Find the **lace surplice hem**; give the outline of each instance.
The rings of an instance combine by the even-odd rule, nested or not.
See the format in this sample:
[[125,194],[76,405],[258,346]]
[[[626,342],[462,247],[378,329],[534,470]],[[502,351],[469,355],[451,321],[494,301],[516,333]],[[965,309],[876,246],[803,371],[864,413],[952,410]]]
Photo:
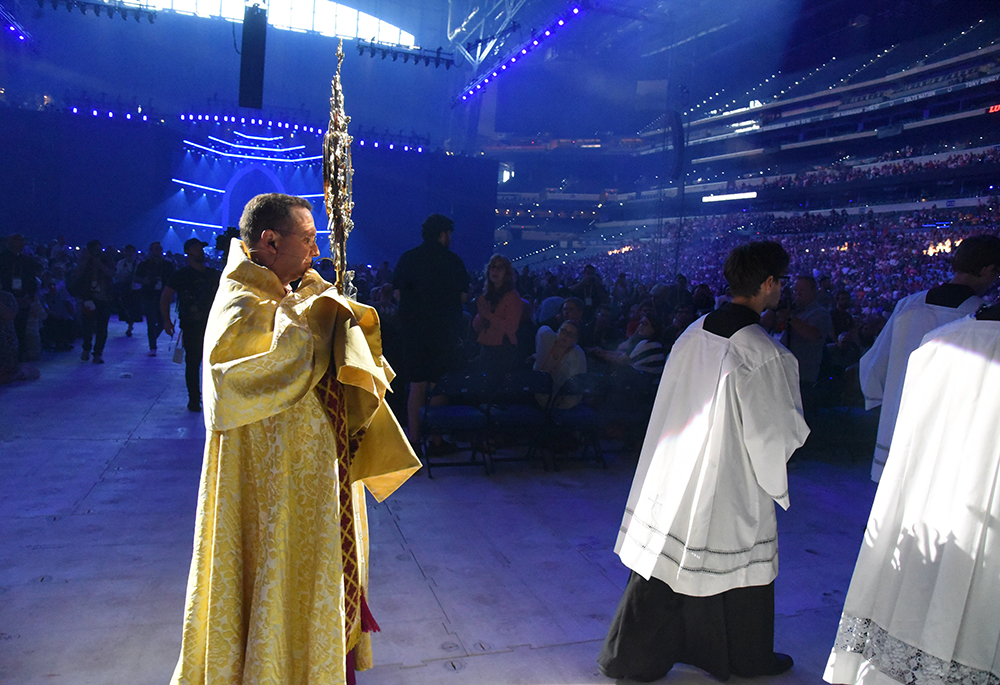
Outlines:
[[844,614],[840,623],[834,649],[859,654],[881,673],[905,685],[1000,685],[1000,676],[989,671],[938,658],[891,635],[871,619],[851,616]]

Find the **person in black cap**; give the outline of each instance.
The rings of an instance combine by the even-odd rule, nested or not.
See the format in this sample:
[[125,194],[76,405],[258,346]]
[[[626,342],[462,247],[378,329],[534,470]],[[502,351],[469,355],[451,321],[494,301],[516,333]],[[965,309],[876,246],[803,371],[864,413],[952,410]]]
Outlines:
[[188,409],[193,412],[201,411],[200,365],[202,356],[204,337],[210,309],[219,285],[221,272],[206,266],[204,248],[208,244],[196,238],[192,238],[183,243],[187,264],[172,274],[163,290],[160,301],[160,309],[166,334],[173,336],[174,324],[170,316],[170,307],[176,293],[178,301],[179,324],[183,334],[183,345],[185,352],[185,376],[189,400]]
[[[468,272],[461,258],[449,249],[454,222],[442,214],[431,214],[422,224],[422,244],[404,253],[400,258],[393,273],[393,285],[399,304],[398,312],[405,342],[403,371],[410,383],[408,401],[408,420],[407,431],[411,442],[416,448],[420,439],[419,411],[424,404],[428,387],[459,364],[460,326],[462,319],[462,304],[466,301],[469,281]],[[428,447],[431,453],[444,453],[452,447],[435,436]]]

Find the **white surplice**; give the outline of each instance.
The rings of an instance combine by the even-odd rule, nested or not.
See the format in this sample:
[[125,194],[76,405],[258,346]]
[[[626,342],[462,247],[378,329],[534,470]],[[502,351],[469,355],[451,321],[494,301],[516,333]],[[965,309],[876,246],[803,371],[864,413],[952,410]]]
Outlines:
[[877,492],[824,679],[831,683],[1000,684],[1000,419],[1000,321],[978,321],[970,317],[934,330],[910,358],[889,458]]
[[871,473],[873,481],[878,482],[884,469],[896,420],[908,358],[928,332],[936,328],[976,312],[984,300],[977,296],[970,297],[957,308],[926,304],[927,290],[906,297],[898,302],[891,317],[871,348],[862,357],[859,364],[859,376],[867,410],[882,406]]
[[772,340],[758,324],[744,327],[727,339],[703,330],[704,316],[677,340],[666,362],[615,549],[625,565],[647,579],[657,577],[679,593],[692,596],[711,596],[739,587],[766,585],[774,580],[779,566],[774,501],[788,509],[786,462],[796,448],[803,444],[809,432],[802,415],[797,363],[793,355]]

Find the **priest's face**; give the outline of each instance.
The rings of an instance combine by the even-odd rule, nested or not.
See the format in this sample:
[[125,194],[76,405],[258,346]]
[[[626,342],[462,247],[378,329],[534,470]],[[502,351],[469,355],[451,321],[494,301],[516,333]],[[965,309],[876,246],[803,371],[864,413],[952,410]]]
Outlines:
[[284,233],[275,233],[274,259],[270,267],[285,285],[302,277],[311,265],[313,259],[320,255],[316,240],[316,230],[312,213],[303,207],[293,207],[283,227]]

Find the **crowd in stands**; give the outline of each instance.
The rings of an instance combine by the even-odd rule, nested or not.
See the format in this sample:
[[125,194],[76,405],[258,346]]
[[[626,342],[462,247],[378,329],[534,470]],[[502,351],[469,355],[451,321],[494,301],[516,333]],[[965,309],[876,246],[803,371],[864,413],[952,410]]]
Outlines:
[[[516,273],[506,258],[495,257],[481,269],[471,269],[465,319],[464,358],[467,363],[555,370],[565,357],[565,370],[658,375],[674,341],[692,321],[728,299],[721,265],[732,247],[750,240],[777,239],[792,257],[791,275],[809,277],[816,285],[816,301],[829,312],[835,329],[825,344],[824,378],[843,372],[870,346],[895,305],[903,297],[948,280],[950,251],[968,234],[995,233],[1000,220],[1000,201],[996,197],[974,208],[931,208],[907,213],[850,215],[835,212],[787,217],[759,214],[743,214],[688,219],[683,227],[683,249],[674,254],[673,238],[634,245],[629,249],[535,269],[525,267]],[[25,244],[21,236],[10,236],[0,258],[0,326],[3,332],[4,380],[12,380],[44,350],[68,351],[80,338],[88,351],[88,302],[98,293],[80,293],[79,277],[88,263],[100,263],[109,309],[132,326],[143,318],[131,293],[141,289],[134,276],[153,255],[92,244],[83,250],[69,247],[60,239],[43,244]],[[390,263],[354,266],[357,298],[377,308],[382,322],[385,354],[391,362],[402,344]],[[173,267],[181,266],[181,256],[168,253],[161,258]],[[793,301],[793,284],[789,284],[786,305]]]
[[[526,267],[517,274],[516,289],[524,302],[523,312],[532,312],[526,340],[533,339],[531,326],[557,332],[563,321],[579,319],[579,335],[589,369],[613,370],[627,366],[638,372],[658,373],[673,342],[690,322],[728,299],[721,265],[731,249],[740,243],[763,238],[780,241],[792,257],[791,273],[815,281],[817,303],[830,312],[833,328],[824,357],[823,378],[829,380],[845,373],[872,343],[897,302],[905,296],[948,281],[951,250],[968,235],[996,232],[1000,219],[1000,202],[995,198],[973,209],[932,208],[905,213],[849,215],[835,212],[789,217],[746,214],[690,219],[684,227],[685,243],[674,270],[672,245],[635,244],[629,249],[534,270]],[[469,299],[469,361],[478,355],[471,323],[483,281],[482,274],[473,274]],[[360,280],[376,283],[374,305],[391,316],[391,289],[379,288],[377,274],[360,272]],[[793,304],[793,283],[789,285],[784,307]],[[523,349],[521,359],[527,364],[532,350]],[[851,401],[838,395],[833,401]]]
[[753,185],[744,182],[739,184],[739,190],[764,189],[805,188],[877,179],[885,177],[903,176],[946,169],[959,169],[974,165],[1000,163],[1000,147],[992,147],[984,151],[958,153],[921,162],[916,162],[906,158],[895,158],[888,160],[879,159],[876,163],[867,165],[847,165],[818,169],[791,175],[783,175],[766,179],[761,183]]

